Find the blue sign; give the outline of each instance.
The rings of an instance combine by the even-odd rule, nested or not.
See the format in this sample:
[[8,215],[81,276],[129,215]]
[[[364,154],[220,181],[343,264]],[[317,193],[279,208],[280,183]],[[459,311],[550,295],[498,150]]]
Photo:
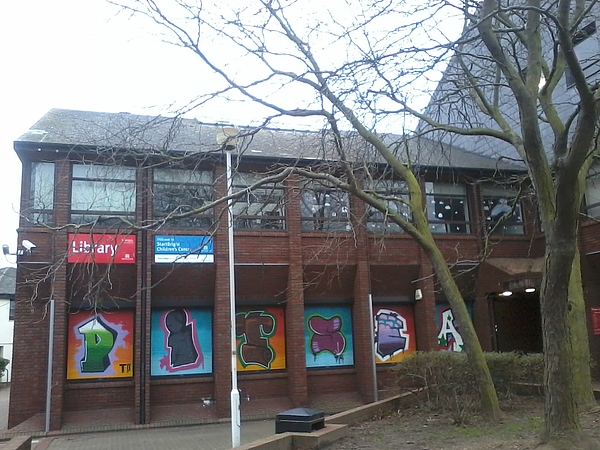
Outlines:
[[214,263],[214,254],[213,241],[210,236],[174,235],[169,236],[163,235],[157,235],[155,238],[155,246],[154,250],[155,256],[155,263]]

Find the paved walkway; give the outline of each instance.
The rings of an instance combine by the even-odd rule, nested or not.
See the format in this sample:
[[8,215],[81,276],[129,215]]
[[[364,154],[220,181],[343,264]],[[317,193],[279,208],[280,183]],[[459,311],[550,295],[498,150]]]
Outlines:
[[[220,423],[195,426],[144,429],[65,436],[35,440],[33,450],[164,450],[168,449],[187,450],[223,450],[231,448],[231,423]],[[241,443],[246,444],[270,436],[274,434],[274,420],[262,420],[243,422],[241,428]]]
[[10,389],[8,384],[0,384],[0,434],[7,429],[8,419],[8,415],[9,395]]

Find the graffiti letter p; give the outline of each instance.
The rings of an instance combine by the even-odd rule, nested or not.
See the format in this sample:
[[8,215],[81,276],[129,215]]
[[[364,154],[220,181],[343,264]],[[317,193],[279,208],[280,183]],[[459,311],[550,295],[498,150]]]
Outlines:
[[86,373],[93,373],[104,372],[110,365],[109,355],[114,346],[117,335],[117,332],[104,323],[100,316],[96,316],[78,328],[78,330],[84,337],[85,355],[81,362],[81,372]]

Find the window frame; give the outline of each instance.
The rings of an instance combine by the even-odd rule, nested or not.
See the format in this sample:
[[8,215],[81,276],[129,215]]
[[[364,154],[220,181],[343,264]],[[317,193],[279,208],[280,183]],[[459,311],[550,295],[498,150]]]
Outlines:
[[[351,227],[350,218],[350,206],[349,193],[331,186],[315,182],[308,182],[302,188],[300,192],[300,210],[301,228],[303,232],[345,232],[350,231]],[[310,195],[313,200],[310,204],[307,202],[309,194],[316,194],[323,195],[322,199],[317,198],[317,195]],[[337,205],[334,209],[331,205],[333,195]],[[336,210],[341,209],[342,217],[338,216]],[[309,208],[313,212],[308,216]]]
[[[134,220],[137,208],[137,168],[131,166],[119,165],[91,164],[83,162],[73,162],[71,170],[70,220],[74,223],[79,224],[85,224],[97,221],[95,225],[102,226],[109,226],[114,224],[119,219],[106,219],[105,216],[121,218],[128,220]],[[88,209],[76,209],[73,207],[74,203],[85,203],[86,199],[83,197],[75,202],[75,196],[80,194],[81,190],[76,188],[76,183],[87,183],[91,182],[93,186],[101,186],[106,193],[106,197],[102,200],[109,198],[107,187],[112,185],[117,186],[122,186],[131,185],[130,189],[121,191],[121,199],[130,198],[131,209],[94,209],[93,201]],[[118,170],[125,169],[124,172],[129,172],[133,174],[132,179],[124,178],[107,178],[95,173],[94,176],[89,176],[89,172],[100,171],[104,169]],[[76,171],[77,167],[87,167],[87,176],[76,175]],[[94,195],[94,187],[90,190]]]
[[[206,199],[209,203],[214,201],[214,176],[212,170],[176,169],[162,167],[153,169],[152,180],[152,212],[154,220],[162,220],[172,214],[183,214],[197,208],[199,205],[177,205],[175,210],[171,211],[157,211],[157,202],[158,196],[157,187],[173,186],[182,190],[196,189],[208,192]],[[208,229],[212,227],[214,223],[214,209],[212,208],[201,213],[194,214],[180,219],[173,219],[167,222],[169,227],[182,228],[199,228]],[[172,180],[157,180],[157,174],[163,173],[166,179],[169,173],[173,175]],[[190,181],[181,180],[177,180],[175,175],[182,175]],[[199,175],[198,181],[191,179],[195,173]],[[175,212],[177,208],[183,208],[187,206],[187,211],[183,209],[179,212]],[[199,199],[205,197],[201,195],[192,199]],[[202,180],[207,174],[210,179]]]
[[[233,174],[232,186],[233,192],[237,193],[245,190],[244,194],[232,202],[233,224],[234,230],[264,230],[283,231],[287,229],[286,208],[286,188],[281,182],[277,183],[269,182],[251,190],[247,188],[266,178],[268,174],[258,172],[240,171]],[[249,212],[256,209],[253,205],[259,205],[258,211]],[[245,202],[247,208],[242,208]]]
[[[408,222],[412,221],[412,212],[409,206],[405,202],[409,202],[409,192],[405,181],[401,180],[385,178],[374,179],[366,184],[366,190],[373,192],[375,197],[393,197],[402,198],[404,201],[382,198],[377,198],[390,209],[403,216]],[[378,210],[370,205],[367,205],[367,214],[366,227],[369,232],[382,234],[385,233],[399,234],[405,231],[396,223],[389,221],[388,216],[383,212]]]
[[[50,161],[32,161],[30,167],[29,194],[29,203],[26,216],[29,221],[36,224],[45,224],[49,225],[53,223],[54,217],[55,179],[56,172],[55,163]],[[44,174],[40,178],[36,175],[40,173],[37,168],[52,168],[46,175],[48,179],[43,179]],[[48,201],[45,197],[49,197]],[[48,204],[44,205],[47,201]]]
[[[462,183],[434,182],[425,182],[425,196],[427,208],[427,218],[430,225],[430,229],[433,234],[454,234],[467,235],[472,233],[470,217],[469,204],[466,184]],[[450,204],[457,200],[464,203],[463,214],[464,218],[460,220],[442,219],[437,218],[439,214],[435,207],[431,209],[431,205],[446,204],[446,203],[439,203],[441,199],[450,201]],[[462,187],[462,193],[453,193],[435,192],[436,187],[452,191]],[[464,226],[464,231],[454,230],[451,228]],[[443,231],[437,231],[442,229],[437,227],[443,225]],[[450,212],[454,211],[451,205]]]
[[[522,236],[526,234],[525,229],[525,221],[522,203],[521,199],[516,191],[494,186],[484,186],[482,189],[482,210],[487,232],[493,231],[492,235],[517,236]],[[502,199],[506,202],[508,207],[512,208],[512,212],[507,218],[505,212],[495,220],[490,215],[499,204],[503,205]],[[486,204],[486,202],[496,202],[493,204]],[[499,210],[504,208],[502,205]],[[515,207],[514,201],[517,202]]]

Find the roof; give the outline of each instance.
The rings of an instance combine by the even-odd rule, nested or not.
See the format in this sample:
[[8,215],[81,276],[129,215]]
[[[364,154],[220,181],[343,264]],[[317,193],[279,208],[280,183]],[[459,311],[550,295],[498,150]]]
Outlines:
[[[219,152],[222,147],[216,143],[216,132],[224,125],[203,123],[193,119],[178,117],[146,116],[127,113],[110,113],[57,109],[52,109],[14,142],[17,151],[30,145],[46,148],[54,146],[126,149],[145,152],[164,152],[188,154]],[[239,126],[242,144],[238,146],[246,157],[303,160],[338,160],[333,150],[333,140],[331,135],[323,131],[307,131]],[[397,154],[401,161],[410,160],[411,164],[420,166],[470,169],[517,170],[521,168],[450,145],[423,138],[413,138],[392,134],[379,134],[382,138]],[[354,132],[344,132],[342,136],[351,159],[355,161],[384,162],[374,149]]]
[[4,268],[0,268],[0,296],[14,296],[16,288],[16,268],[12,267],[6,267]]

